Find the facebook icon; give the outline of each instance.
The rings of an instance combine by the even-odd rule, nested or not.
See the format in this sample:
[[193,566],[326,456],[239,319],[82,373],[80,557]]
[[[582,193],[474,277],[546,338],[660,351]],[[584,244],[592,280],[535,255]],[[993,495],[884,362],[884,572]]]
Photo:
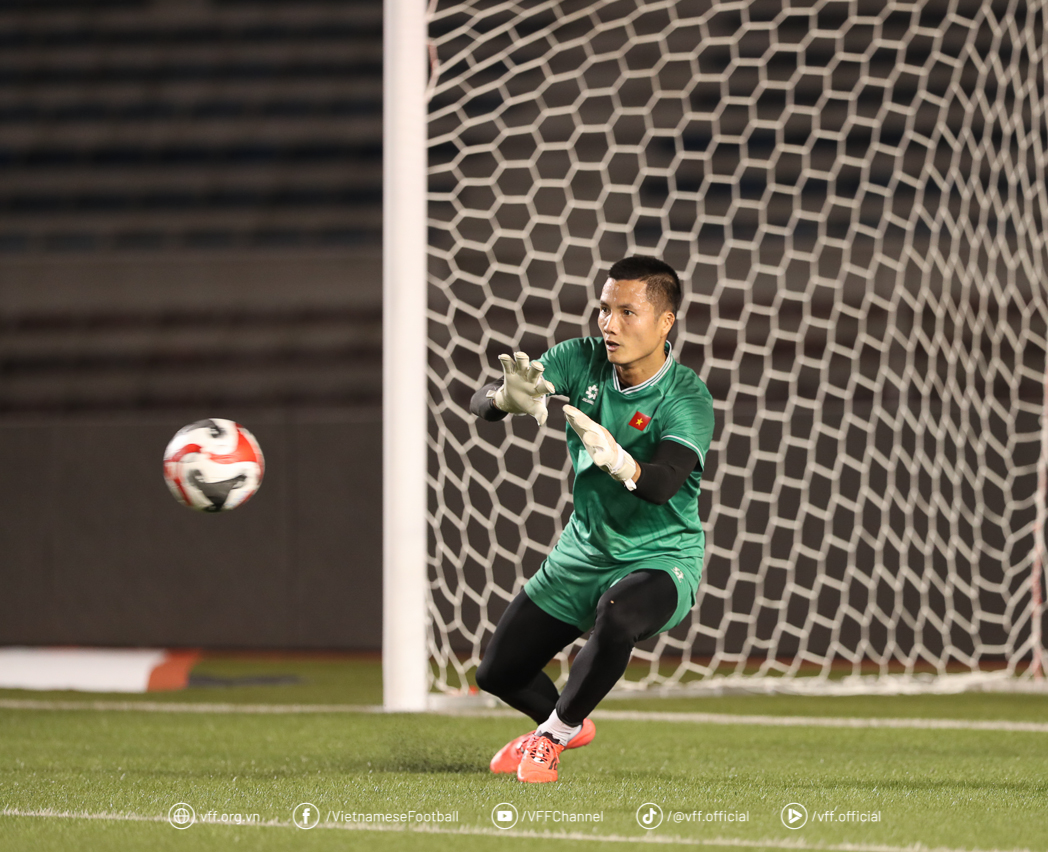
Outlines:
[[319,822],[319,810],[313,803],[301,803],[293,810],[293,821],[297,828],[306,830],[314,828]]

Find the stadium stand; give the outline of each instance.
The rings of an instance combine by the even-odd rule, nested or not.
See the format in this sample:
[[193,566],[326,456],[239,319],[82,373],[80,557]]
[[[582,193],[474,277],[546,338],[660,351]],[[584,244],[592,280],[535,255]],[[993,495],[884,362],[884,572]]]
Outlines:
[[0,412],[151,409],[222,402],[254,406],[374,404],[380,399],[381,79],[381,2],[159,2],[104,0],[97,2],[4,2],[0,9]]

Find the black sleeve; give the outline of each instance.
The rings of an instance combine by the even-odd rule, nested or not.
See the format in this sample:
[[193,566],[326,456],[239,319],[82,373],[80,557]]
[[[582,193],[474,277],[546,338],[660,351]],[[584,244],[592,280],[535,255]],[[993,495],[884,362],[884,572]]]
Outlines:
[[674,496],[695,468],[699,460],[698,454],[691,449],[675,441],[661,441],[657,447],[650,462],[637,462],[642,474],[636,484],[635,495],[657,505],[664,505]]
[[473,396],[470,403],[470,411],[476,416],[488,421],[498,421],[503,419],[507,416],[507,412],[502,411],[494,406],[493,400],[487,396],[489,391],[496,390],[502,386],[502,381],[496,381],[488,384],[479,389]]

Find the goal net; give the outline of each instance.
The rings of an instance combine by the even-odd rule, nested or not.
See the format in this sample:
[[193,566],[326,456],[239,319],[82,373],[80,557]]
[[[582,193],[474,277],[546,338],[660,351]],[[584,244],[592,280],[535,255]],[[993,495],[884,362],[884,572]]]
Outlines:
[[555,342],[596,332],[597,293],[611,263],[632,252],[662,257],[681,274],[686,293],[672,340],[675,357],[698,372],[713,393],[717,425],[699,500],[708,548],[697,604],[685,624],[638,647],[621,688],[861,691],[1038,685],[1041,679],[1046,301],[1046,61],[1045,3],[966,0],[811,2],[441,2],[429,6],[428,174],[429,474],[429,650],[435,692],[462,695],[503,611],[556,541],[571,509],[570,476],[559,403],[543,429],[527,417],[486,424],[467,412],[474,388],[501,375],[496,355],[522,349],[534,358]]

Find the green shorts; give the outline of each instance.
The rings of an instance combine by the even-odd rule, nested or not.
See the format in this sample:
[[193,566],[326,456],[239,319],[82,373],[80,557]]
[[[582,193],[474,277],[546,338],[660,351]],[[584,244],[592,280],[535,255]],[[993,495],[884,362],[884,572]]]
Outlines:
[[694,607],[701,569],[701,559],[673,560],[657,557],[633,563],[618,563],[610,565],[598,565],[554,549],[543,563],[538,572],[526,582],[524,590],[530,599],[544,611],[562,621],[575,625],[584,632],[592,628],[599,599],[609,588],[632,572],[640,570],[664,570],[674,580],[678,597],[677,607],[672,616],[656,633],[668,631],[679,624]]

